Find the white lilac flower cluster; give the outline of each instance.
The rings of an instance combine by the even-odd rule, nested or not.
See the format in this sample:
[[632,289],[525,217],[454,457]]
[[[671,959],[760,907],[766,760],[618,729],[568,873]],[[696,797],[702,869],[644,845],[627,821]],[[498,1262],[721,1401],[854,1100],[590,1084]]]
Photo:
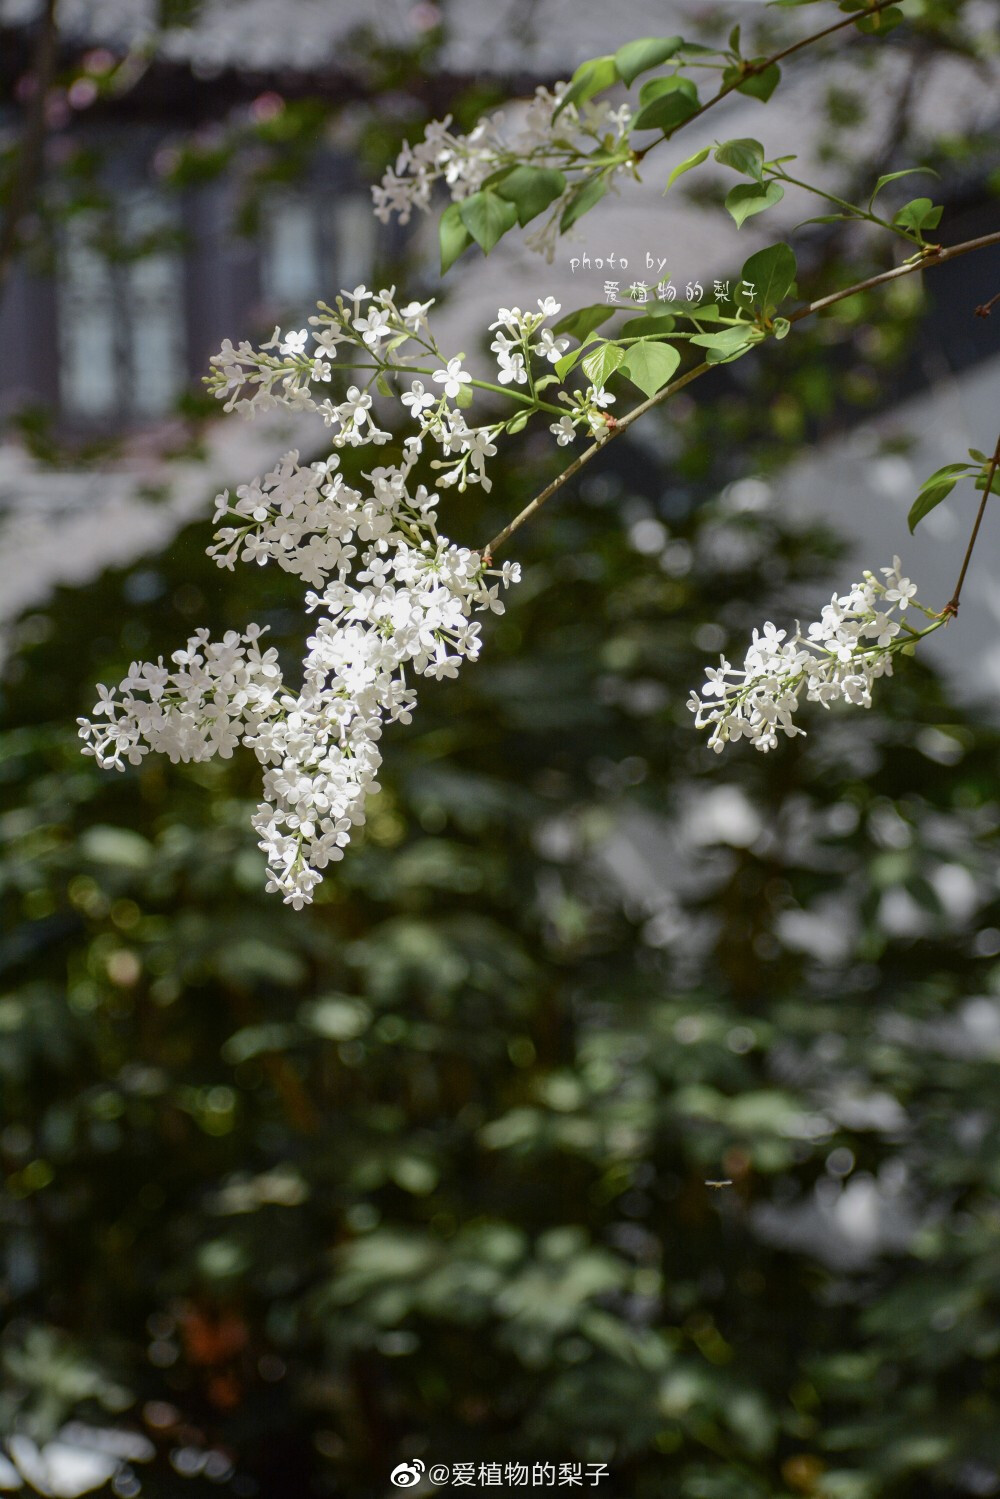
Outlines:
[[[416,147],[406,141],[394,165],[372,189],[376,216],[386,224],[395,213],[405,225],[414,210],[429,211],[434,184],[443,180],[453,201],[460,201],[473,194],[497,171],[517,164],[558,168],[586,167],[596,145],[604,156],[623,156],[617,171],[627,170],[630,164],[625,142],[632,114],[625,103],[614,108],[605,101],[588,101],[580,106],[570,103],[554,116],[568,85],[562,83],[553,91],[539,86],[530,102],[517,111],[511,124],[502,111],[481,119],[467,136],[451,131],[452,117],[430,123]],[[575,183],[570,180],[564,193],[552,206],[551,216],[542,230],[526,237],[526,244],[553,257],[556,226]]]
[[[746,738],[761,752],[777,747],[779,730],[789,738],[805,732],[792,721],[802,696],[827,708],[841,700],[856,706],[870,707],[873,682],[892,673],[892,656],[942,623],[916,599],[916,585],[902,574],[900,559],[894,556],[892,566],[880,568],[885,581],[880,584],[870,572],[843,597],[835,594],[817,621],[809,625],[804,635],[799,624],[790,638],[770,622],[754,634],[742,667],[734,667],[722,656],[718,668],[707,668],[705,685],[687,701],[699,728],[711,727],[709,746],[720,754],[727,743]],[[901,617],[912,604],[934,622],[922,631],[915,630]]]
[[[489,558],[440,536],[436,525],[438,496],[410,479],[422,449],[423,428],[405,440],[403,459],[365,473],[364,491],[345,482],[338,453],[306,467],[294,451],[285,455],[272,472],[217,498],[215,540],[208,552],[222,568],[234,569],[236,561],[277,564],[309,585],[304,607],[318,618],[306,645],[300,688],[285,683],[274,648],[262,649],[259,625],[212,642],[206,629],[196,632],[171,662],[134,663],[116,689],[101,688],[91,719],[78,719],[85,752],[107,769],[139,764],[152,749],[177,762],[230,756],[239,742],[252,749],[264,767],[263,799],[252,821],[268,860],[268,887],[297,908],[310,901],[328,863],[340,859],[353,830],[364,822],[367,795],[377,792],[382,728],[387,721],[409,722],[416,701],[415,678],[456,677],[461,662],[479,657],[481,625],[471,615],[504,610],[499,591],[520,579],[517,563],[492,569]],[[248,348],[227,346],[217,358],[217,389],[246,414],[275,400],[334,412],[335,446],[385,440],[357,391],[339,406],[314,400],[310,387],[326,357],[305,352],[306,335],[275,335],[284,364]],[[396,311],[386,292],[366,314],[360,338],[380,343],[386,326],[417,322],[426,309]],[[462,387],[461,371],[438,361],[442,396],[430,398],[443,423],[450,389]],[[411,389],[410,413],[424,423],[423,394]],[[336,357],[336,339],[322,343],[331,326],[328,318],[315,342]],[[351,297],[355,322],[369,294],[361,287]],[[490,447],[465,445],[474,467]],[[459,428],[449,413],[450,441],[470,430]],[[238,393],[248,383],[255,393],[244,400]],[[375,314],[392,309],[388,325]]]
[[[334,308],[321,303],[309,329],[275,333],[259,350],[246,341],[235,347],[228,339],[210,362],[209,389],[226,404],[223,408],[249,417],[281,405],[296,411],[316,411],[331,429],[334,448],[387,443],[391,434],[379,426],[372,387],[387,392],[386,377],[410,382],[400,398],[419,430],[407,440],[408,450],[421,451],[425,438],[438,444],[444,457],[433,460],[439,487],[491,486],[485,461],[494,455],[497,434],[516,431],[535,409],[558,419],[549,426],[561,446],[572,441],[577,430],[606,433],[604,411],[615,397],[601,388],[558,392],[555,403],[543,395],[559,379],[553,368],[569,348],[570,339],[550,326],[562,307],[552,296],[537,299],[538,312],[502,307],[490,328],[498,369],[497,384],[476,380],[463,366],[464,355],[446,358],[437,346],[426,317],[432,302],[397,305],[394,287],[373,293],[361,285],[337,298]],[[518,405],[513,417],[481,425],[470,425],[465,414],[475,386],[506,393]],[[342,401],[324,393],[340,370],[360,372],[359,384],[349,384]]]

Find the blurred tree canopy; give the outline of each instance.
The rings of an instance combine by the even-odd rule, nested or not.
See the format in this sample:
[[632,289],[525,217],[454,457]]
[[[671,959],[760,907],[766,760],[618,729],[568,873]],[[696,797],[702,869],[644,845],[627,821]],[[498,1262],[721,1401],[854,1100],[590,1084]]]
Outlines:
[[[151,764],[111,779],[80,758],[71,719],[90,708],[91,683],[171,649],[189,625],[225,631],[253,615],[289,650],[300,622],[295,580],[253,568],[232,584],[204,557],[202,528],[19,621],[4,684],[0,768],[0,1049],[3,1259],[0,1270],[0,1486],[36,1488],[25,1453],[130,1432],[89,1487],[120,1495],[383,1496],[397,1462],[606,1462],[602,1492],[631,1499],[947,1499],[1000,1492],[1000,1132],[995,1083],[1000,1044],[999,734],[985,712],[959,710],[925,664],[910,661],[872,711],[719,771],[691,730],[684,702],[704,656],[824,584],[842,550],[836,535],[793,524],[769,503],[769,477],[809,436],[838,430],[878,399],[922,338],[923,294],[914,282],[837,315],[837,358],[823,323],[800,339],[794,382],[781,344],[749,376],[721,370],[659,427],[614,447],[523,542],[526,580],[475,668],[424,690],[417,720],[390,738],[381,793],[349,858],[297,914],[267,896],[248,816],[259,795],[255,764]],[[463,497],[463,523],[477,531],[518,508],[557,460],[543,441],[516,467],[501,458],[492,499]],[[816,230],[812,274],[847,263],[841,229]],[[942,5],[929,45],[946,46],[957,5]]]

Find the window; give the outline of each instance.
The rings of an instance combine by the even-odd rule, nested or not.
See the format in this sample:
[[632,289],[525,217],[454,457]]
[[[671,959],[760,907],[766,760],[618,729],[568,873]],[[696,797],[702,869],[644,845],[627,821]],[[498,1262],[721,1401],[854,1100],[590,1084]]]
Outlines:
[[86,421],[108,418],[157,418],[169,412],[186,379],[183,310],[183,278],[180,252],[171,242],[175,225],[168,205],[148,190],[120,194],[110,215],[102,211],[76,215],[67,222],[62,239],[58,279],[58,306],[61,403],[65,416]]

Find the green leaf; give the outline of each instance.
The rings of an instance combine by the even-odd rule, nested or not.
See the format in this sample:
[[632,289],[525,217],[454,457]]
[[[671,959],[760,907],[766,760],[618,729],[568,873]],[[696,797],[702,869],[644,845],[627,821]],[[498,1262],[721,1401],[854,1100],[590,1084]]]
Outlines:
[[582,366],[591,384],[600,389],[606,381],[624,362],[625,352],[617,343],[603,342],[582,360]]
[[583,351],[582,347],[568,353],[560,358],[556,363],[554,367],[559,379],[563,381],[575,365]]
[[936,228],[943,214],[943,206],[935,205],[930,198],[918,198],[904,205],[895,215],[892,222],[902,227],[911,229],[919,234],[925,229]]
[[717,303],[704,302],[695,304],[680,311],[679,315],[686,316],[699,323],[706,322],[719,322],[723,315]]
[[[986,490],[987,471],[983,470],[977,477],[975,481],[975,488],[980,491]],[[1000,466],[994,474],[990,489],[991,494],[1000,493]]]
[[676,323],[675,315],[664,312],[652,311],[630,319],[623,324],[621,330],[622,336],[636,337],[649,335],[660,337],[674,330]]
[[621,371],[649,398],[668,382],[680,363],[680,351],[672,344],[643,339],[629,348],[620,366]]
[[781,75],[780,69],[777,64],[772,64],[760,72],[746,77],[737,87],[738,92],[758,99],[762,102],[767,102],[775,90],[780,81]]
[[675,37],[638,39],[625,44],[614,54],[614,62],[620,79],[629,87],[639,74],[667,60],[674,55],[682,43],[682,38]]
[[523,164],[514,168],[496,189],[500,196],[515,205],[519,224],[523,226],[542,212],[566,190],[566,177],[560,170]]
[[384,372],[380,371],[376,377],[376,387],[380,394],[384,396],[391,397],[393,392]]
[[572,77],[570,85],[553,114],[553,121],[568,105],[584,102],[595,94],[611,86],[619,79],[614,56],[609,54],[585,61],[577,68]]
[[762,178],[762,169],[765,155],[763,145],[751,138],[738,138],[720,144],[715,151],[715,160],[720,163],[761,182]]
[[490,188],[496,186],[513,172],[516,168],[516,163],[510,163],[498,169],[485,178],[480,184],[480,188]]
[[706,147],[691,156],[674,168],[669,177],[664,192],[664,196],[672,185],[681,175],[703,163],[711,153],[711,148]]
[[917,499],[911,507],[908,516],[908,527],[912,534],[919,522],[948,496],[956,485],[957,479],[949,482],[944,482],[921,491]]
[[699,105],[697,91],[689,80],[679,77],[674,79],[652,80],[644,88],[650,88],[651,84],[663,85],[658,92],[650,98],[632,122],[632,130],[660,129],[666,136],[698,111]]
[[971,448],[968,451],[971,458],[981,463],[988,463],[989,459],[987,455],[980,450]]
[[[787,244],[779,243],[754,253],[744,264],[734,295],[734,302],[739,306],[758,311],[765,317],[770,316],[786,297],[794,284],[797,270],[795,255]],[[754,287],[753,294],[743,291],[745,284]]]
[[697,99],[697,90],[691,79],[679,72],[650,79],[641,85],[639,95],[640,106],[645,106],[665,96],[676,93],[680,93],[691,99]]
[[585,213],[591,208],[607,193],[608,185],[606,176],[602,174],[587,180],[572,194],[560,219],[560,232],[565,232]]
[[439,223],[439,235],[441,258],[441,274],[446,272],[462,252],[474,242],[460,215],[458,203],[451,203],[445,210]]
[[606,321],[615,311],[614,305],[606,303],[588,305],[569,313],[553,326],[553,334],[565,334],[582,341],[596,328]]
[[472,406],[474,402],[474,392],[471,383],[465,382],[459,385],[458,391],[455,397],[456,404],[461,408],[468,408]]
[[748,351],[753,344],[760,341],[760,332],[748,324],[741,327],[730,327],[715,333],[692,336],[690,344],[706,349],[707,362],[711,364],[730,362]]
[[888,173],[879,177],[871,194],[868,205],[870,210],[876,198],[883,188],[890,183],[910,175],[924,173],[939,177],[939,173],[928,167],[914,167]]
[[860,18],[857,23],[857,30],[864,34],[886,34],[903,21],[904,16],[901,10],[894,6],[871,15]]
[[784,191],[780,184],[774,181],[763,184],[752,183],[739,185],[730,190],[724,204],[739,228],[747,218],[763,211],[779,202],[784,197]]
[[517,414],[507,422],[507,433],[514,434],[522,430],[527,423],[530,413],[526,410],[517,413]]
[[518,216],[516,206],[491,190],[481,190],[459,203],[458,208],[462,223],[487,254],[496,244],[505,232],[514,226]]
[[971,465],[964,463],[953,463],[944,466],[931,475],[922,485],[917,498],[909,511],[908,524],[910,532],[914,532],[918,523],[950,494],[962,476],[971,471]]

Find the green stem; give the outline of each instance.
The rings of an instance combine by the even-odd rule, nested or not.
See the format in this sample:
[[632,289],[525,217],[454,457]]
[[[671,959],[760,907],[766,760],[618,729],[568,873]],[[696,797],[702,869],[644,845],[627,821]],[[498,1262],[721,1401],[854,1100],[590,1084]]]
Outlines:
[[793,177],[783,170],[772,172],[772,177],[796,186],[845,210],[857,221],[866,221],[875,224],[912,244],[920,244],[913,233],[898,225],[883,219],[872,211],[863,209],[825,190]]

